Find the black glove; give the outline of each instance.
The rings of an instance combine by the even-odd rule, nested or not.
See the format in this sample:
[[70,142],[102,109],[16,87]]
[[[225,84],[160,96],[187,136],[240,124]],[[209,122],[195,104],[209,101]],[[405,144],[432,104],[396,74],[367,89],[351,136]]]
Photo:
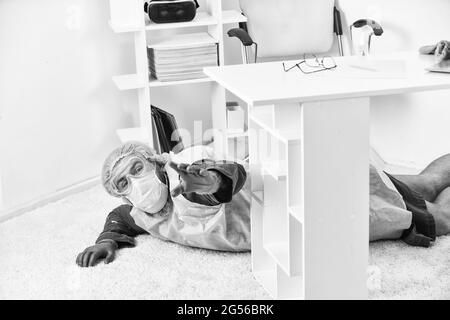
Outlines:
[[192,193],[194,192],[200,194],[212,194],[216,193],[219,189],[222,183],[222,179],[220,173],[213,170],[208,170],[201,166],[196,164],[192,165],[182,164],[177,164],[171,161],[169,164],[170,167],[179,173],[180,180],[180,184],[173,189],[171,193],[174,198],[183,193]]
[[81,267],[89,267],[93,266],[101,259],[105,258],[105,263],[107,264],[113,261],[115,256],[115,251],[119,248],[116,242],[112,240],[101,242],[93,246],[87,248],[76,257],[76,263]]

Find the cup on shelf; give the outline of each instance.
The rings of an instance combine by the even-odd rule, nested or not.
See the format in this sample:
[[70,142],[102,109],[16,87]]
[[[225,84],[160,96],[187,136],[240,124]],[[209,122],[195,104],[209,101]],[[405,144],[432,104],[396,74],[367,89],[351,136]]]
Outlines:
[[229,133],[240,133],[244,132],[245,128],[245,116],[243,108],[237,103],[235,102],[230,102],[228,103],[227,104],[227,129]]

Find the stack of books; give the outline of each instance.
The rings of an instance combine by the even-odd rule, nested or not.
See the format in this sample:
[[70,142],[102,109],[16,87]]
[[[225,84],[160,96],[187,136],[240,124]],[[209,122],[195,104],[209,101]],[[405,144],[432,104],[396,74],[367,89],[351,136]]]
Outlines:
[[218,65],[218,48],[217,41],[207,33],[195,33],[179,35],[158,39],[148,46],[148,55],[150,76],[161,81],[176,81],[201,78],[206,77],[202,70],[206,67]]

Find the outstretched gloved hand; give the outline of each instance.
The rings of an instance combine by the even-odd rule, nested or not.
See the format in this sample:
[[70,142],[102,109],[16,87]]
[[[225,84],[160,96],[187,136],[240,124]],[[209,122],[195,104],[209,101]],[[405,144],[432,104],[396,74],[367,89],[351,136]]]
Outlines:
[[81,267],[90,267],[95,265],[101,259],[105,258],[105,265],[113,261],[115,256],[115,252],[118,248],[117,243],[111,240],[109,241],[101,242],[93,246],[87,248],[76,257],[76,263]]
[[206,169],[200,165],[194,164],[195,165],[182,164],[178,164],[173,161],[169,162],[169,166],[173,169],[179,174],[180,180],[180,184],[171,191],[171,194],[174,198],[183,193],[192,193],[194,192],[200,194],[212,194],[217,192],[221,186],[222,180],[220,173]]

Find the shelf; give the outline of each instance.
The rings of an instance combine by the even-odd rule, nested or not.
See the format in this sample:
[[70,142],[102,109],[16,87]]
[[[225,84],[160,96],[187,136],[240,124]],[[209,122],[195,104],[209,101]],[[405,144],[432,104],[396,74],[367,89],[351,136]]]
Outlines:
[[292,300],[304,300],[304,282],[303,275],[300,274],[295,276],[291,275],[291,276],[287,275],[283,269],[279,266],[277,266],[277,294],[276,298],[281,300],[285,299]]
[[141,76],[136,75],[138,74],[126,74],[128,75],[113,76],[113,81],[119,90],[128,90],[135,89],[144,88],[148,85],[148,81],[144,78]]
[[213,45],[218,43],[218,41],[212,37],[209,33],[205,32],[195,32],[197,33],[179,34],[168,36],[162,36],[156,37],[148,43],[147,47],[158,50],[169,50],[196,47]]
[[[108,22],[110,26],[114,32],[118,33],[135,32],[143,30],[151,31],[160,30],[166,30],[182,28],[200,27],[205,26],[210,26],[219,24],[219,21],[208,13],[203,11],[198,11],[195,17],[192,21],[184,22],[166,23],[162,23],[158,24],[151,21],[146,16],[145,21],[145,25],[119,25],[115,24],[111,21]],[[247,18],[240,13],[239,11],[235,10],[223,10],[222,13],[222,24],[227,24],[245,22],[247,21]]]
[[114,24],[110,19],[109,24],[112,30],[116,33],[120,33],[135,32],[143,30],[144,26],[145,25],[120,25]]
[[279,271],[280,266],[277,268],[258,271],[252,271],[256,279],[271,296],[276,299],[302,300],[305,298],[303,294],[303,289],[304,285],[302,276],[290,277],[287,283],[285,277],[283,283],[280,283],[280,278],[279,272],[283,272],[285,270]]
[[303,224],[304,222],[304,215],[303,208],[300,206],[290,206],[288,210],[291,215],[292,216],[299,222]]
[[259,205],[263,206],[264,204],[264,200],[263,191],[251,191],[251,195],[252,199],[254,199]]
[[127,75],[113,76],[113,81],[119,90],[126,90],[139,89],[147,87],[160,87],[178,85],[192,84],[203,83],[207,83],[213,81],[209,77],[193,79],[186,80],[172,81],[162,81],[155,79],[146,80],[136,74],[129,74]]
[[197,27],[204,26],[217,25],[219,21],[206,12],[198,11],[195,17],[192,21],[186,22],[164,23],[157,24],[151,21],[146,16],[146,21],[145,30],[151,31],[156,30],[164,30],[180,28]]
[[264,248],[267,252],[276,262],[283,270],[286,274],[290,275],[291,272],[289,262],[289,246],[288,242],[281,242],[279,243],[272,243],[264,245]]
[[243,22],[247,22],[247,17],[241,14],[241,12],[234,10],[225,10],[223,11],[222,12],[222,23],[225,24],[238,23]]
[[138,141],[142,142],[146,144],[150,144],[150,143],[147,131],[144,128],[138,127],[134,128],[130,128],[118,129],[116,132],[121,142],[124,143],[128,141]]
[[236,132],[238,131],[232,132],[234,131],[227,131],[226,134],[228,139],[234,139],[239,138],[248,137],[248,131]]
[[252,111],[250,115],[249,114],[249,119],[255,123],[274,137],[286,144],[299,143],[300,141],[301,133],[299,129],[295,130],[283,130],[275,129],[273,123],[273,117],[272,113],[267,111],[259,112]]
[[160,87],[177,85],[194,84],[203,83],[207,83],[213,81],[208,77],[204,77],[206,78],[201,78],[185,80],[171,81],[162,81],[155,79],[150,79],[149,84],[148,82],[149,87]]
[[272,270],[268,269],[269,270],[259,271],[253,271],[253,273],[256,279],[263,287],[272,297],[276,297],[277,295],[277,271],[276,269]]
[[274,179],[278,181],[283,180],[286,178],[287,174],[286,165],[285,161],[276,161],[278,162],[272,161],[265,161],[267,162],[262,162],[261,166],[263,173],[267,174],[274,178]]

